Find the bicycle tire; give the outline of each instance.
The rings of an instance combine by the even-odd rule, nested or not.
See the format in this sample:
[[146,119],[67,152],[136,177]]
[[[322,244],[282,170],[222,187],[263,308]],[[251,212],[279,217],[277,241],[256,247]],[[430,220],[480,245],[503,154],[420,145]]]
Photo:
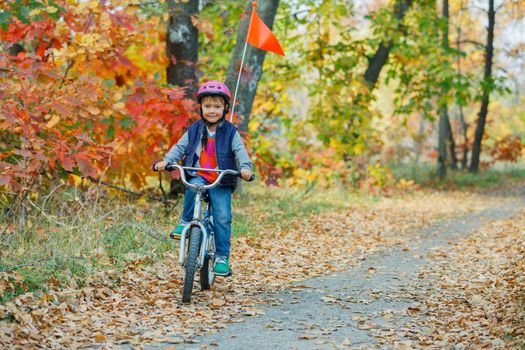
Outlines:
[[[203,266],[200,272],[200,281],[201,289],[204,290],[210,289],[213,284],[215,280],[215,276],[213,272],[213,267],[214,259],[211,259],[208,254],[205,258]],[[213,235],[207,248],[208,253],[215,253],[214,240]]]
[[187,259],[185,269],[185,274],[183,286],[182,301],[183,303],[187,303],[191,301],[194,280],[200,248],[202,233],[201,229],[196,226],[191,228],[188,251]]

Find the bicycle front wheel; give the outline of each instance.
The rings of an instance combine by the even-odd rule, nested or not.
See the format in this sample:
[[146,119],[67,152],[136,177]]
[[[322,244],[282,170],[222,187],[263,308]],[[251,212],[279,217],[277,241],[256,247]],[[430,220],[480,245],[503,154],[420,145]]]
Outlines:
[[189,245],[187,255],[187,259],[185,267],[185,274],[183,286],[182,301],[183,303],[187,303],[191,301],[192,292],[197,264],[200,248],[202,236],[202,231],[197,225],[191,228],[189,241]]

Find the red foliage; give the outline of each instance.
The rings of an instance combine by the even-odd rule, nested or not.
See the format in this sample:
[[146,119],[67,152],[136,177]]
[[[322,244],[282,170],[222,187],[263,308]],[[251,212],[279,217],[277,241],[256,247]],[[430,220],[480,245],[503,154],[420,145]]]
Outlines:
[[501,139],[496,142],[490,152],[493,159],[493,162],[500,161],[516,162],[521,158],[524,147],[524,145],[521,140],[518,136],[511,135],[507,135]]
[[[16,191],[22,191],[34,179],[44,174],[65,176],[69,172],[96,177],[104,170],[109,174],[120,174],[124,166],[129,179],[137,186],[145,185],[145,176],[150,175],[149,164],[181,136],[183,129],[195,118],[193,102],[183,99],[183,91],[162,88],[151,78],[152,74],[137,67],[127,55],[127,49],[134,43],[130,32],[137,30],[137,19],[119,8],[108,7],[101,1],[96,9],[79,10],[79,5],[64,1],[57,1],[66,11],[61,14],[63,21],[53,21],[44,12],[41,20],[25,24],[14,18],[7,31],[0,30],[0,40],[3,44],[0,56],[0,106],[0,186],[7,186]],[[23,51],[12,57],[8,51],[14,43],[23,47]]]

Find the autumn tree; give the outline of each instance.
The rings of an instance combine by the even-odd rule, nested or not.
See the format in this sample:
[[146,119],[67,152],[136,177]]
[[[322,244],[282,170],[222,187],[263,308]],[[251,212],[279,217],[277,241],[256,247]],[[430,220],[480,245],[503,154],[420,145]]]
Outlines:
[[[150,174],[149,165],[162,145],[179,137],[192,116],[192,107],[179,92],[161,86],[161,75],[167,65],[164,53],[165,45],[159,41],[158,19],[145,17],[139,12],[139,7],[116,1],[108,4],[92,1],[72,4],[66,1],[53,1],[45,5],[39,2],[14,2],[2,9],[0,37],[3,48],[0,57],[3,69],[0,122],[3,126],[0,135],[1,183],[18,192],[39,190],[45,192],[49,183],[72,174],[94,179],[101,175],[113,177],[120,182],[130,182],[138,187],[144,186],[146,177]],[[15,45],[23,47],[25,51],[18,51],[16,56],[10,55],[9,48]],[[122,176],[122,168],[130,170]]]

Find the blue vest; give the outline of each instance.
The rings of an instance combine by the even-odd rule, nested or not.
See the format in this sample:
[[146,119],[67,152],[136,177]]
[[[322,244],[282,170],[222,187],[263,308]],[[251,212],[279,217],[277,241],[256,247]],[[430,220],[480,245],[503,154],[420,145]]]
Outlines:
[[[226,120],[222,120],[216,129],[215,140],[215,148],[218,167],[219,169],[224,170],[229,169],[238,170],[236,165],[235,158],[232,148],[232,142],[237,130],[235,126]],[[198,155],[195,154],[198,145],[202,138],[203,130],[205,126],[205,122],[201,119],[200,119],[188,128],[188,136],[189,140],[183,158],[183,165],[191,167],[195,166]],[[220,185],[231,187],[235,187],[237,182],[237,177],[230,175],[226,175],[221,181]]]

